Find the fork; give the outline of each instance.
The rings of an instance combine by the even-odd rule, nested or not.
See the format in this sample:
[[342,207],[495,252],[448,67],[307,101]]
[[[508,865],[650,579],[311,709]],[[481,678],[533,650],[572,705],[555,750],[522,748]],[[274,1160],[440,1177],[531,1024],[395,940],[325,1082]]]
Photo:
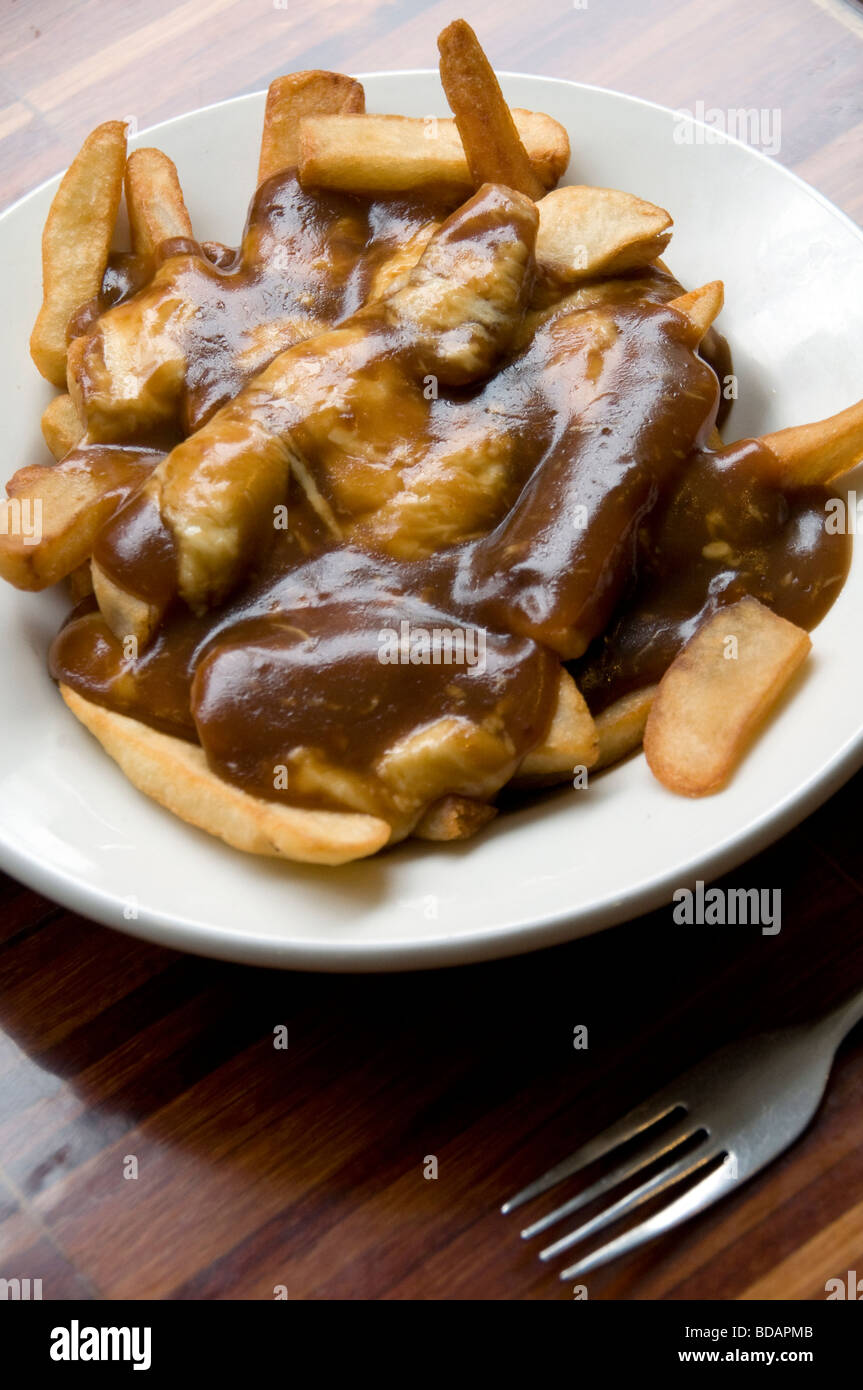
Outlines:
[[[647,1141],[643,1149],[521,1232],[523,1239],[533,1239],[600,1198],[608,1198],[600,1211],[540,1251],[539,1259],[549,1262],[655,1199],[663,1202],[652,1214],[567,1267],[559,1274],[562,1281],[577,1277],[641,1246],[709,1207],[732,1190],[735,1181],[747,1181],[786,1148],[803,1132],[819,1107],[839,1044],[863,1015],[863,988],[814,1021],[738,1040],[709,1055],[506,1202],[500,1210],[506,1215],[632,1141]],[[643,1180],[631,1190],[616,1198],[615,1189],[641,1175]],[[646,1169],[661,1162],[662,1167],[650,1177],[643,1177]],[[665,1121],[661,1133],[649,1133]]]

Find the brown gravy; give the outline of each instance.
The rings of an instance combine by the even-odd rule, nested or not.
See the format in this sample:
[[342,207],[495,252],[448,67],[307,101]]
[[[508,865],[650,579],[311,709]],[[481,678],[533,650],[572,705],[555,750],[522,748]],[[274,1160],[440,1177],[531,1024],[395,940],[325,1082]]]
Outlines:
[[810,630],[820,621],[835,600],[846,578],[851,554],[850,536],[828,533],[825,526],[828,491],[820,486],[784,492],[770,482],[770,462],[758,440],[742,440],[716,452],[698,451],[689,462],[681,481],[641,540],[634,590],[606,632],[571,670],[594,714],[599,712],[617,698],[658,681],[696,629],[720,607],[750,594],[793,623]]
[[[270,799],[278,796],[272,772],[294,749],[311,745],[331,762],[371,777],[375,761],[409,731],[448,716],[498,723],[520,755],[539,742],[551,716],[560,656],[577,655],[604,626],[633,572],[639,528],[713,425],[717,394],[715,374],[686,344],[681,317],[658,304],[605,305],[600,311],[610,347],[596,359],[593,329],[581,313],[553,322],[509,369],[513,393],[520,373],[521,424],[523,485],[515,503],[491,532],[419,561],[403,561],[310,535],[311,559],[291,533],[278,534],[250,584],[227,604],[198,618],[177,604],[146,653],[131,661],[96,611],[81,614],[60,633],[52,652],[53,673],[88,697],[187,738],[200,738],[212,766],[229,780]],[[148,555],[150,593],[162,559],[159,536],[146,533],[146,508],[132,509],[114,544],[128,543],[131,558]],[[459,633],[465,648],[481,658],[453,663],[410,657],[417,633]],[[385,634],[406,632],[408,647],[395,662],[383,659]],[[481,390],[458,406],[483,415],[489,403]],[[309,804],[334,804],[318,789]],[[296,803],[297,789],[283,793]]]
[[[166,333],[172,337],[184,370],[163,407],[183,435],[198,429],[281,351],[354,313],[365,300],[375,275],[401,247],[449,209],[438,199],[420,198],[379,201],[324,191],[308,193],[290,170],[263,183],[253,198],[240,248],[235,253],[217,244],[177,238],[161,244],[155,267],[144,258],[125,255],[113,256],[99,296],[72,321],[70,336],[86,335],[75,372],[91,438],[128,437],[136,422],[135,401],[121,411],[105,390],[106,332],[115,331],[134,337],[138,356],[150,335],[154,339],[153,374],[158,367]],[[141,411],[141,427],[148,432],[153,421]],[[119,312],[106,323],[101,316],[114,307]],[[133,301],[127,324],[122,312]]]
[[[439,718],[465,718],[494,730],[521,757],[541,740],[551,718],[561,659],[568,661],[595,711],[621,694],[657,680],[701,619],[718,605],[749,592],[804,627],[817,623],[840,588],[848,565],[849,538],[826,535],[818,490],[787,496],[767,482],[759,445],[750,441],[713,454],[705,446],[721,401],[717,380],[731,369],[725,341],[712,333],[700,357],[685,344],[682,318],[662,306],[681,289],[665,271],[626,276],[594,308],[548,315],[525,348],[478,386],[442,388],[423,416],[423,448],[463,438],[498,442],[506,469],[495,507],[474,535],[421,558],[407,558],[384,532],[360,527],[336,544],[294,490],[289,497],[291,527],[251,560],[246,581],[228,601],[198,617],[176,601],[150,648],[135,659],[112,634],[89,599],[75,612],[51,648],[51,673],[88,698],[203,746],[211,767],[227,780],[265,798],[342,809],[341,791],[275,786],[274,771],[298,748],[314,748],[330,762],[374,784],[376,762],[394,743]],[[215,263],[193,244],[165,244],[160,271],[139,296],[151,295],[165,277],[198,307],[182,347],[188,362],[179,410],[181,433],[197,428],[273,355],[309,332],[309,321],[338,323],[364,301],[372,275],[396,247],[445,210],[439,206],[304,194],[292,176],[280,176],[258,191],[240,253]],[[171,537],[135,502],[103,536],[133,593],[173,593]],[[386,430],[416,429],[395,398],[387,406]],[[444,645],[461,642],[461,660],[434,659],[435,632]],[[102,295],[125,298],[119,274]],[[140,268],[126,267],[128,289]]]

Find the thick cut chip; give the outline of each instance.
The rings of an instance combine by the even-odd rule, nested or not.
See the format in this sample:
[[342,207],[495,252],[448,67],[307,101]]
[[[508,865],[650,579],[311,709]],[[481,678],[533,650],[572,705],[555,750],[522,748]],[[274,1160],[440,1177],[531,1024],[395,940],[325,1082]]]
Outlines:
[[126,154],[126,130],[124,122],[110,121],[96,128],[87,138],[63,178],[52,203],[42,236],[43,300],[30,340],[30,353],[41,374],[61,389],[66,385],[67,326],[73,313],[99,293],[107,262],[122,191]]
[[41,420],[41,425],[44,439],[55,459],[60,460],[81,441],[85,432],[85,426],[81,421],[72,398],[67,392],[53,398],[44,411]]
[[438,37],[441,80],[460,135],[475,190],[485,183],[501,183],[536,200],[542,196],[543,186],[525,149],[494,72],[472,28],[461,18],[447,26]]
[[598,758],[594,770],[599,770],[622,760],[641,745],[647,720],[657,687],[654,685],[628,694],[615,701],[595,718],[599,749]]
[[[307,187],[322,187],[368,195],[443,189],[452,193],[454,203],[474,192],[474,182],[454,120],[446,118],[414,118],[397,115],[339,115],[308,117],[301,122],[299,169],[300,181]],[[569,161],[569,142],[564,127],[545,114],[514,109],[511,115],[541,185],[538,196],[556,184]]]
[[585,701],[571,675],[565,669],[560,670],[556,704],[550,725],[542,742],[523,759],[511,784],[516,787],[536,787],[555,784],[570,778],[578,765],[588,768],[595,766],[599,752],[597,729]]
[[764,436],[761,441],[775,457],[777,466],[777,483],[787,487],[802,487],[823,484],[853,468],[863,460],[863,400],[822,421],[787,428]]
[[688,323],[690,332],[689,342],[692,347],[697,347],[708,331],[721,310],[724,302],[724,287],[722,281],[714,281],[669,301],[669,306],[684,316]]
[[666,211],[633,195],[616,190],[586,186],[570,186],[549,192],[538,204],[540,215],[536,252],[538,264],[560,284],[570,285],[599,274],[614,274],[650,264],[670,240],[672,219]]
[[0,577],[20,589],[41,590],[58,582],[88,559],[98,527],[109,517],[114,505],[103,481],[85,469],[58,464],[51,466],[35,465],[19,470],[9,484],[9,500],[0,501]]
[[659,781],[671,790],[693,797],[714,793],[724,787],[757,730],[810,650],[811,642],[808,633],[775,614],[749,596],[722,609],[702,625],[674,661],[660,682],[646,725],[644,747],[649,766]]
[[442,842],[467,839],[472,837],[497,815],[495,806],[474,799],[457,795],[448,795],[431,805],[414,828],[413,834],[415,838]]
[[191,221],[184,199],[175,165],[167,155],[155,147],[135,150],[126,161],[125,188],[132,244],[134,253],[153,256],[163,241],[175,238],[191,238],[193,234]]
[[62,461],[49,465],[31,465],[18,470],[7,485],[8,500],[0,500],[0,577],[20,589],[41,590],[61,581],[89,559],[97,535],[124,497],[144,483],[160,454],[143,449],[91,451],[85,446],[67,452]]
[[201,748],[88,701],[62,684],[61,693],[69,709],[88,729],[136,787],[183,820],[245,852],[317,864],[337,865],[375,853],[390,840],[390,826],[372,815],[295,808],[254,797],[224,781],[210,770]]
[[344,74],[318,70],[300,72],[277,78],[269,86],[265,112],[258,171],[258,187],[271,176],[298,165],[300,154],[300,122],[307,116],[364,113],[365,102],[362,84]]

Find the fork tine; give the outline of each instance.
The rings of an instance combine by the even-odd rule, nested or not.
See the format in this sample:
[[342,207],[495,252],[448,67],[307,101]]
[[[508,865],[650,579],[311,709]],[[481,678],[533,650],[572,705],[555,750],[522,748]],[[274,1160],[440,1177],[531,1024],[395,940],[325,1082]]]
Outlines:
[[639,1134],[671,1113],[676,1108],[677,1102],[666,1101],[664,1094],[662,1099],[658,1096],[651,1097],[576,1150],[573,1154],[549,1170],[502,1205],[501,1212],[506,1214],[545,1192]]
[[521,1235],[524,1240],[531,1238],[618,1186],[629,1178],[633,1177],[698,1132],[699,1128],[688,1116],[684,1116],[670,1129],[665,1131],[653,1143],[569,1200],[559,1207],[522,1230]]
[[718,1156],[721,1150],[711,1146],[708,1152],[688,1155],[646,1181],[604,1209],[567,1235],[541,1251],[538,1258],[547,1260],[612,1223],[644,1203],[649,1198],[658,1195],[693,1173]]
[[721,1166],[663,1209],[567,1268],[559,1276],[561,1280],[567,1280],[583,1274],[637,1248],[685,1221],[708,1207],[728,1193],[728,1178]]

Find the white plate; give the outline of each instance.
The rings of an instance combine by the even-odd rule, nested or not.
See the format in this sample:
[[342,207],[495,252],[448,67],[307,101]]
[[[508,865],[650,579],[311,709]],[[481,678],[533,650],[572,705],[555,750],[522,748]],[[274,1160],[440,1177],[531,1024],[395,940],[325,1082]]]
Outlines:
[[[863,762],[863,647],[859,640],[863,595],[863,555],[858,548],[846,587],[816,635],[808,673],[723,794],[693,803],[665,792],[638,756],[581,791],[561,790],[537,806],[503,816],[474,842],[447,847],[410,843],[373,860],[331,871],[248,858],[178,821],[136,792],[63,706],[45,670],[45,651],[67,605],[59,595],[23,595],[0,584],[3,677],[0,681],[0,864],[55,900],[102,922],[173,947],[253,963],[326,970],[411,968],[498,957],[585,935],[668,901],[674,888],[730,869],[792,826],[828,796]],[[511,75],[502,85],[511,104],[549,112],[568,126],[573,144],[572,180],[625,189],[671,209],[676,230],[668,258],[680,280],[692,286],[721,276],[728,304],[720,322],[733,347],[742,392],[731,417],[734,438],[824,416],[863,396],[863,232],[785,169],[736,142],[675,144],[671,111],[607,91],[546,79]],[[265,96],[255,94],[192,113],[137,137],[133,144],[158,143],[177,162],[198,234],[236,243],[252,189]],[[0,414],[4,423],[4,470],[45,458],[38,418],[51,393],[28,360],[27,339],[39,302],[39,235],[57,180],[50,181],[0,217],[0,255],[13,288],[0,345]],[[365,78],[369,109],[420,115],[447,113],[436,73],[401,73]]]

